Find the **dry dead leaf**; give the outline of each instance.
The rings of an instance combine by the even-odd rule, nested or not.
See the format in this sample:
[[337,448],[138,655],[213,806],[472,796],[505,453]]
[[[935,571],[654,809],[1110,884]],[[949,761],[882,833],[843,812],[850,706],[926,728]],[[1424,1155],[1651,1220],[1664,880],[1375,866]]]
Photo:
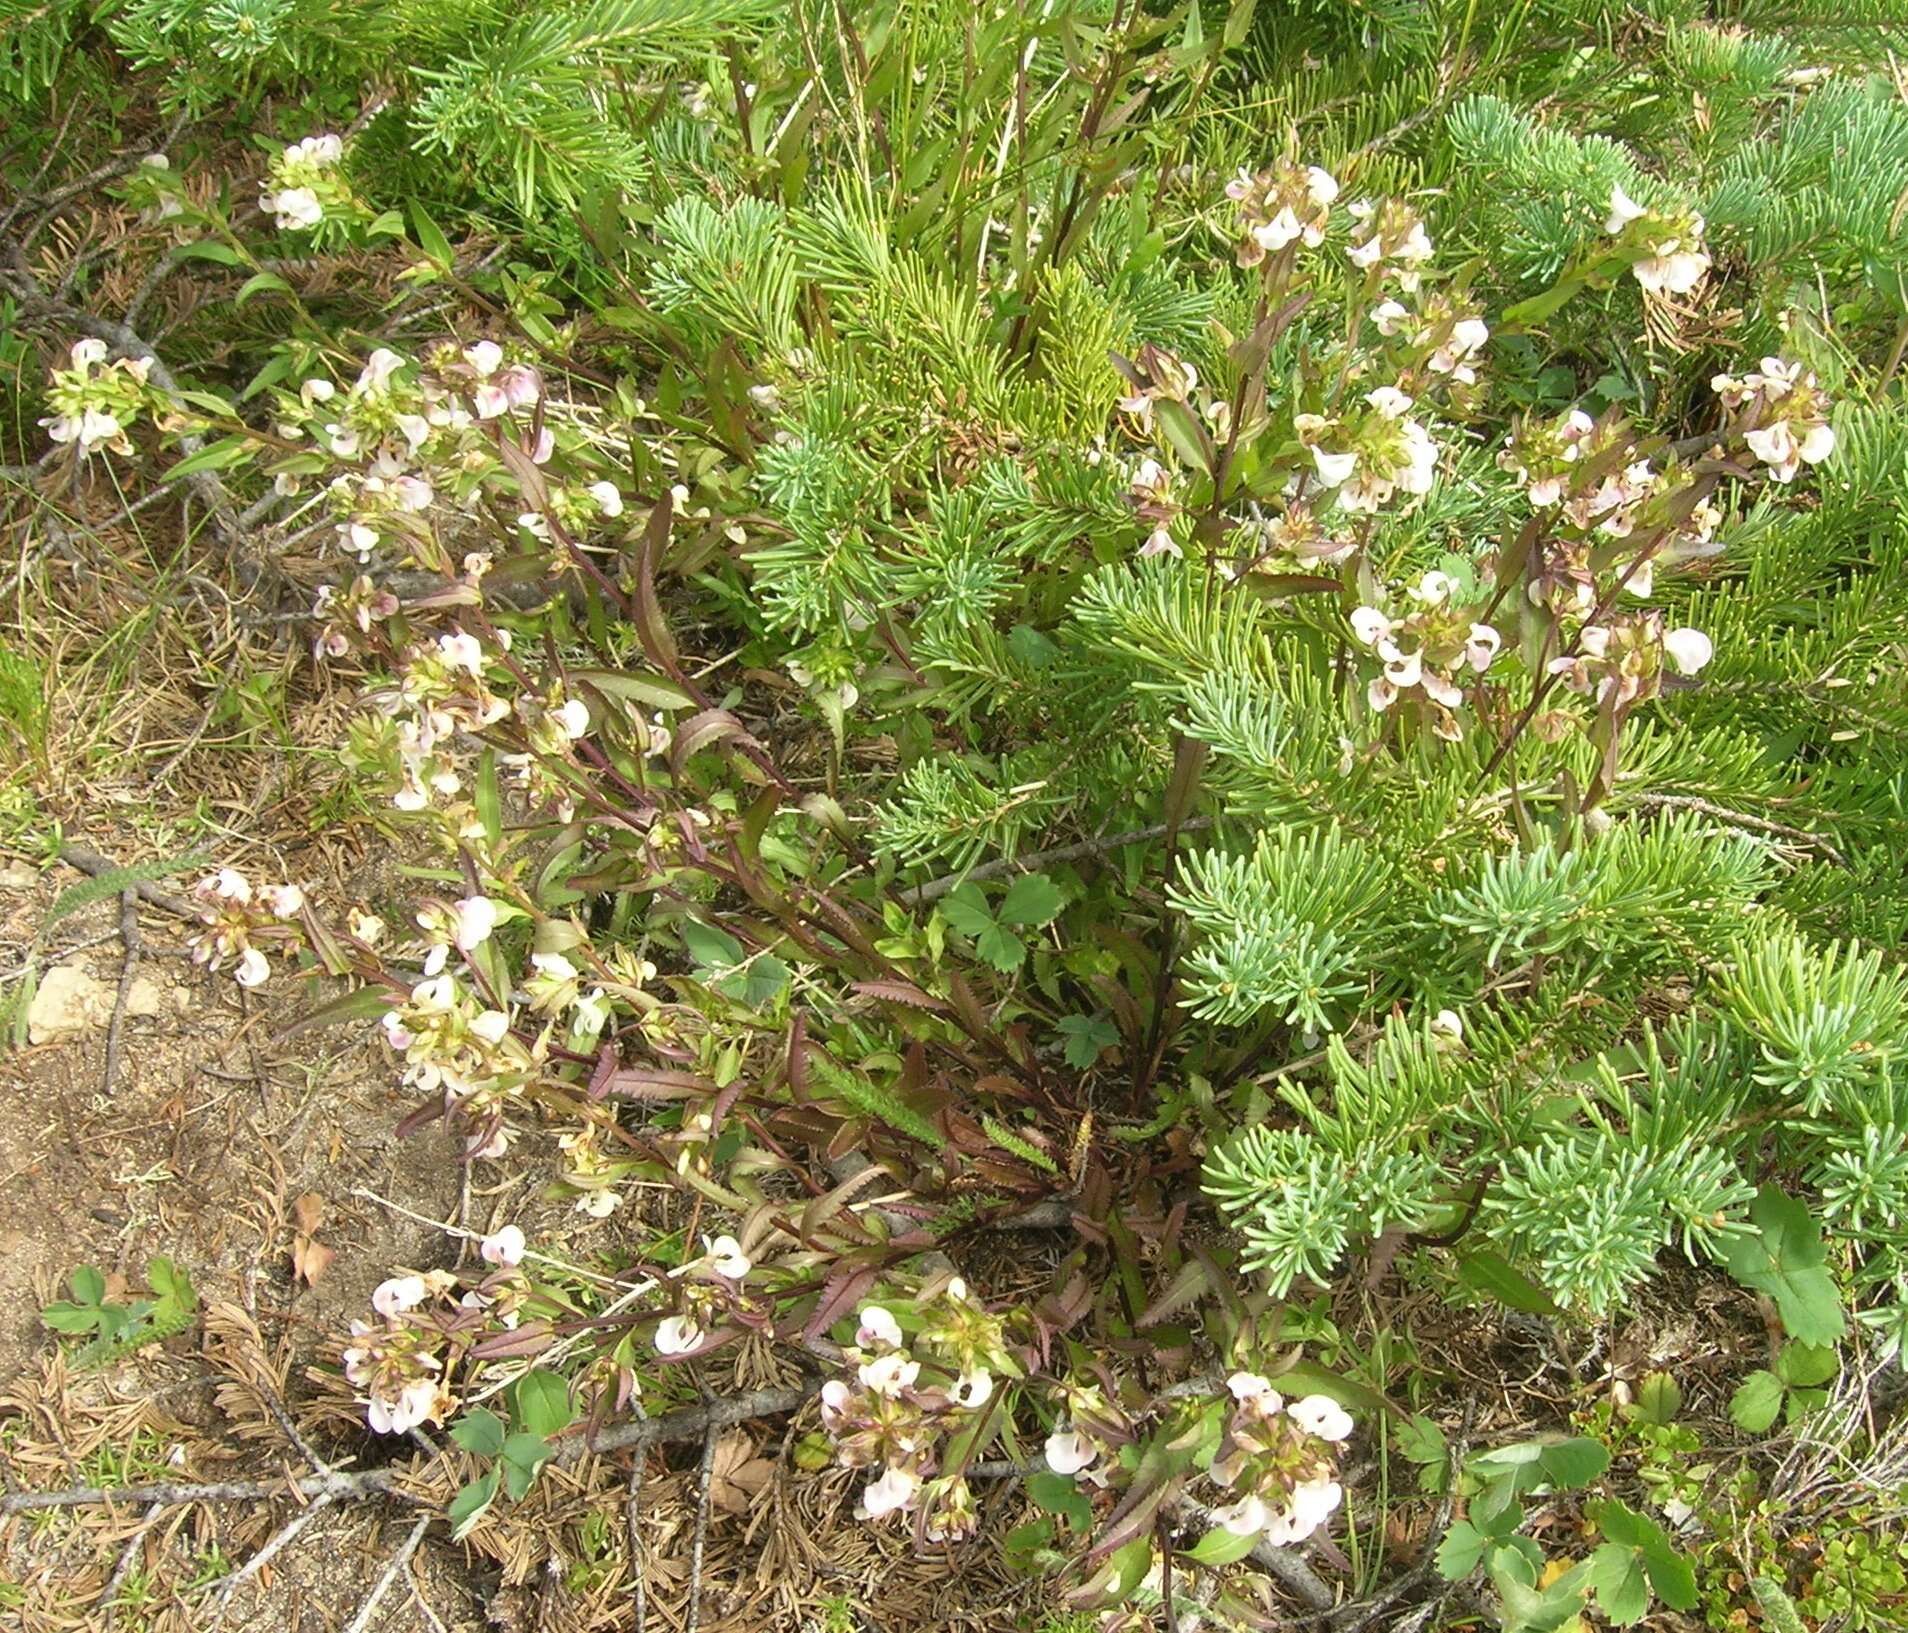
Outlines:
[[773,1476],[775,1466],[770,1460],[754,1455],[754,1444],[747,1434],[739,1431],[725,1436],[718,1442],[712,1464],[710,1491],[712,1504],[724,1511],[736,1515],[745,1513]]
[[324,1199],[318,1192],[306,1192],[293,1203],[292,1214],[295,1231],[291,1254],[294,1278],[312,1286],[323,1275],[335,1256],[334,1250],[317,1240],[315,1233],[323,1217]]

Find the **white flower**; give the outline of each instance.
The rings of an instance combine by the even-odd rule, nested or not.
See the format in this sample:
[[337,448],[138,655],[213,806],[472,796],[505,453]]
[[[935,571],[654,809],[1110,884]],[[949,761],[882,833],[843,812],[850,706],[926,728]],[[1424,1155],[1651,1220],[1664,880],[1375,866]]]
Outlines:
[[439,659],[452,668],[465,670],[474,675],[481,674],[483,662],[482,646],[478,639],[461,631],[440,637],[437,644]]
[[402,509],[415,513],[428,509],[435,497],[433,487],[424,478],[411,474],[406,474],[395,479],[391,484],[391,491]]
[[1053,1472],[1065,1475],[1075,1475],[1089,1468],[1099,1458],[1098,1450],[1075,1430],[1055,1430],[1047,1439],[1045,1445],[1045,1460]]
[[1664,652],[1674,667],[1683,675],[1693,675],[1706,666],[1713,656],[1713,643],[1706,634],[1693,628],[1684,627],[1668,631],[1663,638]]
[[362,395],[383,392],[393,374],[404,365],[404,357],[389,348],[379,347],[370,354],[354,388],[356,394]]
[[1629,222],[1640,218],[1648,213],[1645,207],[1631,200],[1620,184],[1613,186],[1609,214],[1606,221],[1606,232],[1612,235],[1619,234]]
[[1399,419],[1411,408],[1413,399],[1394,386],[1382,386],[1366,394],[1365,400],[1381,414],[1388,418]]
[[606,1218],[620,1205],[620,1196],[614,1191],[606,1188],[587,1191],[580,1197],[576,1205],[577,1210],[599,1219]]
[[920,1364],[901,1351],[895,1351],[859,1365],[858,1376],[863,1386],[878,1395],[893,1396],[914,1384],[920,1372]]
[[223,868],[208,882],[208,891],[222,899],[244,904],[252,900],[252,888],[243,875],[235,869]]
[[526,1241],[524,1232],[514,1224],[508,1224],[482,1239],[479,1246],[480,1257],[487,1263],[503,1267],[513,1267],[519,1264],[524,1256]]
[[1265,1502],[1257,1494],[1248,1494],[1233,1504],[1213,1511],[1211,1518],[1222,1528],[1233,1535],[1244,1536],[1256,1535],[1265,1529],[1271,1516]]
[[1342,1487],[1328,1476],[1321,1476],[1295,1488],[1292,1494],[1292,1515],[1294,1524],[1304,1536],[1317,1529],[1339,1506],[1342,1500]]
[[494,419],[508,411],[509,403],[507,395],[499,386],[485,384],[479,386],[473,395],[473,409],[480,420]]
[[1632,269],[1638,283],[1651,293],[1685,295],[1693,291],[1702,280],[1711,265],[1711,258],[1699,248],[1680,248],[1680,240],[1672,239],[1653,256],[1636,263]]
[[886,1309],[877,1305],[869,1305],[860,1312],[856,1343],[864,1349],[879,1345],[898,1349],[903,1341],[902,1332],[894,1316]]
[[120,435],[122,428],[117,416],[105,411],[89,407],[82,411],[79,423],[78,437],[83,449],[109,442]]
[[1328,206],[1335,201],[1340,192],[1339,184],[1331,174],[1317,166],[1311,166],[1306,168],[1307,191],[1315,203],[1321,206]]
[[1279,1410],[1280,1398],[1270,1380],[1261,1375],[1240,1371],[1232,1374],[1227,1380],[1228,1388],[1236,1401],[1243,1402],[1254,1401],[1265,1405],[1269,1396],[1269,1411]]
[[844,1418],[851,1401],[851,1393],[846,1383],[839,1379],[831,1379],[824,1383],[820,1392],[819,1400],[824,1426],[833,1431]]
[[1371,316],[1381,335],[1388,338],[1396,335],[1411,317],[1409,309],[1395,299],[1386,299],[1373,308]]
[[510,1017],[505,1011],[488,1009],[483,1011],[469,1023],[469,1032],[484,1043],[495,1048],[508,1033],[510,1028]]
[[396,1402],[387,1402],[375,1395],[370,1399],[367,1409],[367,1422],[373,1431],[379,1433],[406,1433],[433,1416],[437,1399],[437,1384],[430,1378],[421,1378],[405,1383]]
[[257,988],[269,980],[270,966],[265,954],[256,948],[247,947],[240,958],[235,971],[235,978],[240,985],[249,988]]
[[503,355],[502,349],[495,341],[481,340],[464,349],[463,355],[465,360],[480,378],[488,378],[501,366]]
[[74,343],[70,352],[72,364],[82,372],[105,360],[108,350],[105,342],[95,337],[86,337]]
[[473,896],[458,903],[453,910],[456,920],[454,935],[459,951],[469,952],[489,937],[498,921],[498,909],[494,902],[483,896]]
[[1340,1442],[1349,1437],[1354,1427],[1352,1418],[1338,1404],[1322,1394],[1314,1394],[1293,1402],[1286,1407],[1287,1415],[1309,1433],[1330,1442]]
[[342,154],[342,138],[335,134],[327,133],[304,139],[286,150],[286,159],[293,161],[302,159],[315,164],[327,166],[338,162]]
[[1355,635],[1362,644],[1372,645],[1389,634],[1393,622],[1376,608],[1361,605],[1350,614],[1350,624]]
[[1357,455],[1354,450],[1335,454],[1315,445],[1312,451],[1318,475],[1322,483],[1328,487],[1337,487],[1344,483],[1352,476],[1357,464]]
[[1831,457],[1836,445],[1835,432],[1827,423],[1814,425],[1802,438],[1798,451],[1803,461],[1812,464],[1819,464]]
[[589,710],[581,700],[571,699],[552,712],[552,717],[568,737],[573,741],[585,735],[589,728]]
[[1487,669],[1501,646],[1501,636],[1492,626],[1475,622],[1471,625],[1466,647],[1466,657],[1475,671],[1481,673]]
[[972,1372],[964,1373],[956,1379],[950,1391],[950,1396],[956,1404],[969,1409],[978,1408],[991,1398],[994,1386],[992,1374],[986,1368],[976,1368]]
[[304,230],[316,226],[323,218],[323,208],[315,192],[310,187],[295,187],[264,195],[261,199],[261,206],[275,215],[276,225],[283,230]]
[[676,1315],[665,1318],[659,1325],[655,1337],[655,1346],[659,1355],[667,1357],[685,1354],[697,1348],[702,1342],[703,1334],[692,1316]]
[[1453,1042],[1461,1042],[1463,1034],[1463,1025],[1461,1017],[1457,1011],[1446,1008],[1439,1011],[1431,1023],[1431,1030],[1436,1037]]
[[587,490],[603,516],[612,518],[622,515],[625,505],[620,491],[614,483],[604,480],[591,484]]
[[891,1466],[865,1488],[856,1516],[879,1520],[892,1512],[908,1510],[915,1501],[921,1485],[919,1476],[904,1468]]
[[1456,583],[1447,573],[1433,569],[1422,574],[1416,585],[1408,591],[1414,598],[1429,606],[1440,606],[1448,602]]
[[418,1306],[426,1298],[428,1289],[422,1275],[386,1279],[374,1289],[371,1300],[374,1310],[388,1317],[394,1317]]
[[739,1281],[747,1276],[752,1266],[752,1261],[742,1250],[736,1238],[726,1234],[710,1238],[705,1236],[703,1240],[710,1267],[718,1275],[728,1280]]

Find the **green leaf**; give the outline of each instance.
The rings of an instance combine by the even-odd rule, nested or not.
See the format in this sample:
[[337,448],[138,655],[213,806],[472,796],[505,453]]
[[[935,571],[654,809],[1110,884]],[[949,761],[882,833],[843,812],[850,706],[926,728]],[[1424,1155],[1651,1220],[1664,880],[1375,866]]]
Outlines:
[[163,480],[173,481],[204,472],[229,467],[251,456],[255,450],[255,443],[248,435],[230,435],[211,443],[176,462],[163,473]]
[[685,947],[694,961],[710,969],[727,970],[741,964],[746,956],[742,943],[727,932],[692,919],[685,919],[677,926]]
[[454,262],[453,251],[445,235],[418,201],[412,200],[408,206],[417,243],[428,259],[441,269],[450,270]]
[[1819,1346],[1798,1342],[1790,1342],[1783,1347],[1776,1364],[1775,1371],[1785,1384],[1800,1388],[1810,1388],[1828,1383],[1840,1370],[1839,1354],[1833,1346]]
[[54,1331],[72,1335],[90,1332],[101,1326],[103,1317],[102,1307],[96,1304],[83,1304],[57,1301],[42,1308],[41,1317],[44,1324]]
[[1641,1559],[1634,1550],[1616,1543],[1606,1543],[1594,1551],[1588,1563],[1587,1580],[1604,1615],[1617,1625],[1629,1625],[1640,1621],[1648,1610],[1650,1596],[1647,1577]]
[[1448,1527],[1435,1556],[1436,1567],[1440,1576],[1449,1581],[1460,1581],[1471,1575],[1492,1543],[1492,1539],[1468,1521],[1460,1520]]
[[291,287],[284,278],[270,271],[261,271],[246,280],[234,297],[234,306],[243,306],[254,295],[266,292],[291,292]]
[[1183,1551],[1188,1557],[1208,1567],[1219,1567],[1234,1563],[1248,1555],[1258,1540],[1257,1533],[1237,1534],[1221,1527],[1209,1531],[1191,1548]]
[[722,995],[753,1009],[760,1010],[769,1006],[787,986],[790,978],[790,968],[784,961],[770,954],[762,954],[749,961],[747,965],[712,983]]
[[180,246],[172,253],[180,259],[202,260],[230,267],[237,267],[244,264],[242,257],[231,246],[216,240],[199,240]]
[[1610,1453],[1601,1442],[1584,1436],[1546,1445],[1538,1461],[1538,1465],[1552,1486],[1565,1490],[1583,1488],[1606,1471],[1610,1463]]
[[167,1256],[157,1255],[147,1261],[147,1283],[158,1297],[184,1311],[196,1309],[198,1301],[196,1290],[188,1273]]
[[996,926],[996,919],[979,887],[970,883],[961,885],[947,895],[940,904],[940,913],[956,932],[973,940]]
[[106,1282],[103,1273],[96,1267],[90,1264],[81,1264],[69,1275],[69,1287],[77,1301],[83,1304],[97,1306],[103,1302],[106,1291]]
[[1129,1597],[1150,1571],[1153,1561],[1152,1541],[1149,1536],[1140,1536],[1114,1552],[1111,1559],[1114,1572],[1114,1581],[1110,1591],[1112,1602],[1117,1603]]
[[1436,1494],[1444,1489],[1448,1478],[1449,1446],[1442,1429],[1429,1418],[1419,1415],[1407,1419],[1393,1429],[1393,1442],[1401,1456],[1419,1468],[1419,1489]]
[[1064,905],[1064,894],[1052,880],[1043,874],[1025,874],[1016,879],[1010,887],[1001,903],[997,916],[1000,923],[1025,927],[1039,927],[1050,923]]
[[514,1500],[520,1500],[527,1494],[539,1468],[555,1454],[555,1449],[543,1438],[534,1434],[519,1432],[508,1436],[500,1449],[501,1464],[506,1492]]
[[574,1417],[567,1381],[557,1373],[534,1368],[519,1379],[513,1388],[513,1419],[522,1430],[533,1436],[544,1437],[555,1435],[570,1424]]
[[1663,1371],[1648,1374],[1637,1390],[1636,1407],[1637,1416],[1646,1422],[1658,1425],[1666,1425],[1674,1421],[1683,1403],[1683,1392],[1673,1377]]
[[1060,1018],[1056,1023],[1057,1029],[1066,1039],[1063,1055],[1067,1063],[1076,1069],[1084,1070],[1094,1065],[1105,1049],[1119,1042],[1120,1035],[1116,1026],[1102,1016],[1068,1015]]
[[1002,973],[1014,973],[1024,961],[1027,950],[1025,943],[1003,926],[991,923],[975,939],[976,952],[987,963]]
[[1845,1335],[1846,1325],[1839,1292],[1825,1266],[1826,1252],[1819,1229],[1803,1204],[1772,1186],[1763,1186],[1749,1212],[1754,1233],[1732,1237],[1722,1244],[1725,1265],[1741,1283],[1772,1298],[1786,1331],[1792,1337],[1813,1345],[1833,1344]]
[[487,1408],[478,1407],[466,1411],[450,1427],[448,1432],[453,1442],[475,1456],[494,1457],[501,1453],[506,1437],[506,1427],[502,1418]]
[[1476,1249],[1464,1254],[1458,1265],[1459,1280],[1467,1287],[1521,1313],[1543,1316],[1558,1316],[1561,1309],[1542,1288],[1500,1255],[1487,1249]]
[[1074,1479],[1047,1469],[1028,1476],[1026,1484],[1027,1494],[1036,1505],[1046,1512],[1063,1516],[1076,1532],[1084,1534],[1092,1525],[1092,1506]]
[[1785,1390],[1783,1383],[1773,1372],[1760,1369],[1750,1374],[1732,1395],[1728,1414],[1738,1428],[1753,1434],[1765,1433],[1775,1422],[1781,1411]]
[[453,1525],[452,1540],[457,1541],[464,1538],[496,1497],[501,1472],[500,1468],[494,1467],[485,1474],[461,1488],[448,1506],[447,1517]]

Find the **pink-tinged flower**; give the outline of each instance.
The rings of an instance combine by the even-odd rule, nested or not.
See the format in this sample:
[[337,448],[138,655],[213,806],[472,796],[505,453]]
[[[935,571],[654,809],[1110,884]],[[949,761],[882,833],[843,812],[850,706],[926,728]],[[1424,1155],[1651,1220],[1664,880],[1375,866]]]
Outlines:
[[391,484],[392,493],[404,511],[419,512],[429,508],[434,499],[434,490],[428,481],[415,475],[406,475],[396,478]]
[[386,1279],[373,1292],[371,1302],[377,1312],[388,1317],[395,1317],[416,1307],[425,1300],[428,1290],[423,1277],[416,1275]]
[[395,1402],[388,1402],[375,1395],[370,1399],[367,1409],[367,1422],[373,1431],[379,1433],[407,1433],[434,1416],[437,1408],[438,1386],[433,1379],[421,1378],[405,1383]]
[[1227,1380],[1228,1388],[1235,1400],[1242,1403],[1250,1401],[1264,1403],[1269,1396],[1271,1411],[1279,1410],[1280,1398],[1269,1379],[1261,1375],[1240,1371],[1232,1374]]
[[516,1224],[507,1224],[494,1233],[483,1238],[479,1246],[480,1257],[487,1263],[507,1268],[514,1267],[522,1261],[526,1246],[525,1233]]
[[1076,1475],[1088,1469],[1098,1460],[1099,1451],[1093,1444],[1075,1430],[1057,1430],[1050,1434],[1045,1443],[1045,1458],[1049,1468],[1056,1473],[1064,1475]]
[[278,918],[289,919],[297,917],[305,905],[305,895],[301,888],[293,883],[264,887],[260,893],[267,908]]
[[1183,559],[1183,549],[1173,537],[1168,527],[1162,524],[1153,530],[1138,552],[1139,557],[1146,558],[1168,555],[1176,559]]
[[201,894],[207,894],[242,905],[251,902],[253,892],[250,884],[238,870],[224,867],[200,886]]
[[1482,673],[1487,669],[1501,646],[1501,636],[1491,625],[1475,623],[1470,626],[1469,638],[1466,643],[1466,658],[1475,672]]
[[531,458],[533,463],[540,466],[548,462],[555,450],[555,440],[553,431],[546,425],[539,430],[531,451]]
[[1336,1443],[1347,1439],[1354,1428],[1353,1421],[1343,1408],[1326,1396],[1314,1394],[1293,1402],[1285,1408],[1289,1417],[1307,1432],[1327,1441]]
[[667,1316],[659,1325],[655,1337],[655,1346],[659,1355],[665,1357],[681,1356],[697,1349],[703,1341],[703,1334],[693,1317],[684,1315]]
[[1223,1529],[1232,1535],[1245,1536],[1257,1535],[1265,1529],[1271,1516],[1266,1504],[1258,1495],[1249,1493],[1231,1505],[1214,1510],[1211,1517]]
[[917,1498],[921,1484],[919,1476],[904,1468],[891,1466],[865,1488],[857,1513],[857,1518],[880,1519],[893,1512],[904,1512],[912,1507]]
[[899,1348],[903,1342],[903,1336],[896,1318],[886,1309],[877,1305],[871,1305],[863,1308],[860,1314],[856,1343],[864,1349],[880,1346]]
[[541,380],[537,372],[526,365],[518,364],[510,367],[504,371],[499,382],[512,409],[533,406],[541,397]]
[[488,383],[478,386],[472,397],[473,410],[479,420],[489,420],[497,418],[507,412],[510,406],[508,395],[500,386]]
[[453,634],[441,636],[437,644],[440,659],[451,668],[464,670],[474,675],[481,674],[483,665],[483,649],[477,638],[459,630]]
[[844,1380],[832,1379],[823,1384],[820,1394],[820,1409],[824,1427],[832,1433],[837,1431],[846,1420],[853,1394]]
[[371,352],[353,391],[360,395],[382,393],[393,375],[404,366],[404,357],[390,349],[380,347]]
[[235,970],[235,978],[240,985],[249,989],[254,989],[264,984],[270,977],[270,966],[265,954],[256,948],[247,947],[240,957]]
[[1663,638],[1663,645],[1666,656],[1681,675],[1693,675],[1707,665],[1713,656],[1713,643],[1707,635],[1697,629],[1685,627],[1668,631]]
[[875,1394],[886,1396],[896,1396],[904,1389],[912,1386],[919,1376],[920,1364],[901,1351],[894,1351],[861,1364],[858,1369],[858,1377],[863,1386]]

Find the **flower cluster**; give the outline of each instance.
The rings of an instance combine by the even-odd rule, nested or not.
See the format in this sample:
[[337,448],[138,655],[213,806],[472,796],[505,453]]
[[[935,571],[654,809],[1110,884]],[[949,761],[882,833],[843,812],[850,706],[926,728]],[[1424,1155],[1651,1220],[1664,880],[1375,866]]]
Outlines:
[[1489,326],[1474,312],[1441,290],[1432,292],[1416,312],[1396,298],[1387,298],[1373,307],[1370,316],[1381,337],[1396,343],[1392,350],[1406,359],[1401,375],[1419,366],[1432,375],[1444,376],[1457,385],[1475,385],[1477,376],[1472,362],[1489,338]]
[[306,910],[305,892],[295,883],[255,887],[240,871],[227,867],[198,881],[192,894],[201,911],[200,928],[189,938],[194,960],[215,971],[227,960],[236,958],[235,978],[242,987],[255,988],[264,984],[271,974],[270,958],[258,942],[277,943],[288,949],[303,943],[298,924]]
[[1704,219],[1691,211],[1665,215],[1637,203],[1619,185],[1613,188],[1606,231],[1618,239],[1615,253],[1629,262],[1633,275],[1648,296],[1688,295],[1700,285],[1712,264],[1703,242]]
[[[491,1007],[464,986],[453,973],[431,975],[413,987],[405,1001],[385,1013],[381,1023],[386,1043],[404,1060],[403,1082],[427,1093],[442,1094],[447,1105],[455,1105],[467,1118],[498,1117],[501,1103],[537,1073],[543,1044],[529,1048],[513,1035],[511,1012]],[[499,1121],[478,1156],[500,1155],[505,1136]]]
[[1409,416],[1414,400],[1395,386],[1382,386],[1365,394],[1357,406],[1336,417],[1302,412],[1293,419],[1301,443],[1311,452],[1320,484],[1336,492],[1337,502],[1348,511],[1373,513],[1388,503],[1399,490],[1414,496],[1428,492],[1433,484],[1439,455],[1437,446],[1421,422]]
[[1594,696],[1602,707],[1622,709],[1655,696],[1660,689],[1665,662],[1681,675],[1694,675],[1710,661],[1714,650],[1708,635],[1689,627],[1666,630],[1662,612],[1652,609],[1584,627],[1578,634],[1575,653],[1553,659],[1548,670],[1579,695]]
[[1156,407],[1160,402],[1184,404],[1191,399],[1199,383],[1196,368],[1165,349],[1147,341],[1140,349],[1132,366],[1126,370],[1130,393],[1119,400],[1118,408],[1135,418],[1141,431],[1151,433]]
[[654,1337],[657,1354],[666,1360],[695,1353],[702,1348],[723,1304],[735,1300],[754,1267],[753,1259],[734,1235],[703,1236],[703,1255],[671,1272],[672,1278],[683,1280],[682,1310],[661,1320]]
[[126,433],[142,411],[155,406],[155,393],[148,383],[151,358],[120,358],[107,363],[108,345],[98,338],[85,338],[71,346],[69,368],[52,370],[46,396],[55,413],[38,421],[55,444],[72,445],[83,458],[102,448],[123,456],[134,452]]
[[274,158],[260,192],[260,209],[273,216],[280,230],[308,231],[325,220],[356,217],[363,212],[339,168],[343,153],[343,140],[335,134],[321,134],[290,145]]
[[1324,1395],[1312,1395],[1287,1403],[1266,1377],[1239,1371],[1227,1383],[1234,1402],[1209,1477],[1234,1499],[1214,1514],[1222,1528],[1238,1536],[1256,1536],[1276,1546],[1288,1546],[1308,1538],[1338,1507],[1342,1499],[1333,1448],[1350,1436],[1354,1423],[1341,1407]]
[[1791,482],[1803,464],[1818,465],[1833,455],[1837,440],[1828,420],[1830,404],[1814,373],[1798,363],[1772,356],[1761,358],[1760,369],[1739,377],[1719,373],[1710,384],[1728,409],[1746,410],[1744,438],[1752,453],[1770,469],[1770,478],[1779,483]]
[[1172,473],[1153,457],[1146,457],[1136,466],[1129,488],[1128,498],[1138,518],[1152,527],[1138,554],[1144,558],[1164,554],[1182,559],[1183,550],[1172,534],[1170,523],[1180,510],[1172,496]]
[[1315,505],[1296,500],[1275,516],[1258,518],[1239,535],[1246,551],[1243,571],[1264,573],[1315,572],[1320,566],[1338,563],[1354,552],[1358,542],[1351,532],[1331,528],[1321,518]]
[[1257,176],[1244,169],[1226,188],[1226,196],[1236,203],[1245,232],[1235,251],[1239,266],[1251,268],[1295,241],[1309,248],[1322,244],[1329,225],[1331,207],[1339,192],[1339,184],[1328,172],[1316,166],[1304,167],[1283,157]]
[[1369,284],[1374,288],[1390,281],[1406,293],[1417,291],[1421,277],[1420,268],[1433,257],[1433,245],[1417,212],[1400,199],[1354,201],[1348,208],[1353,221],[1352,244],[1347,251],[1348,260],[1366,272]]
[[345,1378],[364,1394],[368,1427],[380,1434],[405,1434],[428,1421],[443,1422],[457,1403],[444,1381],[447,1335],[422,1312],[427,1301],[452,1291],[457,1281],[449,1272],[436,1271],[425,1274],[407,1274],[387,1279],[374,1290],[371,1303],[380,1320],[374,1323],[355,1318],[350,1324],[351,1342],[341,1352]]
[[1551,420],[1522,415],[1514,424],[1498,457],[1498,466],[1512,475],[1524,490],[1533,509],[1545,509],[1559,504],[1571,484],[1572,468],[1585,453],[1585,441],[1595,429],[1595,421],[1584,411],[1573,408]]
[[[399,810],[422,811],[435,796],[453,797],[462,791],[463,779],[453,747],[459,733],[474,733],[509,716],[510,704],[490,690],[486,677],[488,659],[482,641],[459,629],[407,652],[395,686],[375,697],[395,724],[395,746],[402,781],[392,801]],[[507,646],[508,632],[501,632],[498,641]]]
[[1066,1422],[1049,1433],[1044,1446],[1045,1462],[1055,1472],[1104,1488],[1118,1465],[1120,1450],[1137,1440],[1137,1426],[1108,1396],[1107,1388],[1101,1384],[1068,1383],[1060,1387],[1067,1409]]
[[1497,629],[1473,619],[1469,610],[1453,602],[1454,581],[1445,572],[1427,571],[1408,592],[1409,608],[1394,618],[1375,606],[1359,606],[1350,616],[1353,633],[1362,644],[1373,649],[1385,667],[1367,684],[1367,700],[1374,710],[1383,712],[1414,689],[1425,699],[1437,735],[1453,741],[1460,735],[1452,712],[1465,702],[1461,679],[1486,672],[1502,643]]
[[890,1309],[874,1304],[861,1309],[855,1342],[843,1352],[855,1370],[853,1380],[831,1379],[821,1390],[821,1415],[841,1466],[870,1472],[856,1515],[875,1520],[921,1511],[928,1541],[956,1540],[973,1534],[977,1518],[971,1493],[960,1475],[938,1476],[941,1443],[993,1397],[997,1376],[1018,1377],[1021,1369],[1007,1348],[1004,1322],[970,1297],[963,1282],[955,1277],[935,1296],[921,1299],[910,1313],[908,1332]]

